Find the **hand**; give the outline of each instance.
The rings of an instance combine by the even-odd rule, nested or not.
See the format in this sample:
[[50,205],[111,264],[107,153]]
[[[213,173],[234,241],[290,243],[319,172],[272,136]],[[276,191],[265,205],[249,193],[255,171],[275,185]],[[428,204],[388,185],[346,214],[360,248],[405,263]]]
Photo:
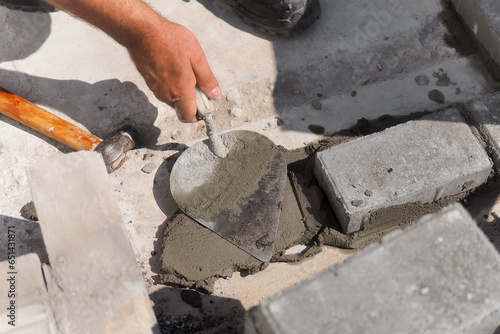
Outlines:
[[197,110],[195,90],[196,86],[211,99],[217,99],[221,97],[221,92],[218,83],[209,66],[203,51],[194,35],[185,27],[162,19],[158,26],[133,44],[128,49],[132,59],[149,87],[154,93],[157,98],[175,109],[179,120],[183,122],[196,122],[196,114]]

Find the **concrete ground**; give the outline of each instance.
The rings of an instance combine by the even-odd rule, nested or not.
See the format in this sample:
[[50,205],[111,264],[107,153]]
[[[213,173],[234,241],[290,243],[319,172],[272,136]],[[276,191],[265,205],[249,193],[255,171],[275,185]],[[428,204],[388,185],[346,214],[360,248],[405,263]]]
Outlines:
[[[217,125],[224,130],[244,128],[262,133],[286,148],[296,148],[354,125],[361,118],[375,120],[384,115],[408,115],[415,112],[445,109],[448,105],[486,95],[498,89],[498,84],[483,63],[446,2],[431,0],[322,1],[323,15],[314,26],[299,36],[288,39],[266,35],[245,24],[221,0],[175,1],[150,0],[151,5],[166,17],[187,27],[197,36],[223,89],[224,97],[217,103]],[[174,111],[156,99],[132,64],[125,49],[101,32],[62,12],[47,14],[32,14],[13,11],[0,7],[0,86],[5,88],[101,137],[107,137],[123,124],[131,123],[138,127],[142,136],[139,148],[132,152],[122,168],[110,176],[129,236],[160,321],[174,333],[182,323],[190,323],[194,331],[200,318],[234,326],[234,318],[261,300],[349,256],[353,251],[325,247],[322,253],[298,264],[273,264],[257,275],[243,276],[237,273],[230,279],[217,281],[214,296],[202,296],[202,306],[191,307],[179,289],[157,284],[158,257],[162,231],[166,221],[178,209],[169,192],[169,157],[206,136],[201,124],[182,124],[176,119]],[[31,198],[25,170],[30,165],[71,151],[0,114],[0,218],[24,225],[31,231],[20,246],[20,253],[36,251],[40,244],[40,235],[36,225],[21,218],[20,210]],[[142,172],[143,166],[153,163],[152,172]]]

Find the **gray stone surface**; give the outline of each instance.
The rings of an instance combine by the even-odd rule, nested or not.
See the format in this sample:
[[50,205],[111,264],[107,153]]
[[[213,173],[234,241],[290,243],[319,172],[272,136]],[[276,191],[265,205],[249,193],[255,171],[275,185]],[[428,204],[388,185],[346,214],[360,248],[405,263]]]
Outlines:
[[[12,263],[5,261],[0,263],[0,271],[4,276],[0,281],[0,290],[2,294],[2,307],[0,310],[0,333],[5,334],[35,333],[38,334],[54,334],[58,333],[56,324],[49,300],[49,296],[45,284],[40,261],[37,255],[33,254],[28,254],[16,258]],[[14,301],[14,314],[15,318],[9,318],[10,312],[6,307],[10,307],[11,301]],[[11,290],[10,282],[7,279],[13,278],[15,288]],[[13,321],[14,327],[7,322]],[[15,295],[9,297],[10,291]]]
[[[352,126],[362,117],[372,120],[386,114],[403,115],[416,111],[440,109],[444,106],[429,99],[428,92],[439,88],[448,103],[462,102],[489,93],[490,86],[477,59],[463,55],[444,41],[448,32],[441,17],[444,4],[437,0],[420,0],[322,1],[322,18],[301,35],[287,39],[262,34],[246,24],[228,7],[226,0],[182,1],[148,0],[164,16],[186,26],[197,36],[226,97],[219,101],[220,111],[216,116],[222,131],[245,125],[245,129],[263,133],[279,145],[296,148],[322,137],[309,131],[309,125],[321,125],[327,135]],[[156,284],[157,268],[151,256],[152,246],[160,253],[159,228],[178,209],[169,192],[168,171],[166,158],[205,136],[205,130],[197,124],[184,124],[176,120],[175,111],[157,100],[133,65],[126,50],[100,31],[61,11],[49,14],[14,11],[0,6],[0,85],[105,139],[128,119],[141,130],[142,145],[128,157],[127,163],[110,177],[132,243],[150,293],[154,296],[165,287]],[[62,147],[10,122],[4,117],[0,122],[0,215],[19,218],[19,209],[32,199],[25,172],[27,166],[59,155]],[[324,264],[324,252],[303,266],[291,265],[278,277],[272,263],[267,272],[277,276],[256,275],[245,278],[246,286],[239,280],[219,280],[225,296],[232,295],[248,307],[284,284],[279,281],[305,275],[316,264]],[[163,314],[175,317],[185,311],[176,302],[174,290],[170,303],[164,302]],[[449,86],[438,86],[439,79],[434,76],[442,68],[451,80]],[[150,174],[143,173],[140,168],[152,161],[159,167]],[[244,113],[236,118],[226,112],[239,107]],[[322,111],[315,110],[310,103],[316,99],[322,103]],[[156,155],[146,162],[141,157],[152,153]],[[256,285],[267,287],[255,289]]]
[[458,13],[463,19],[469,28],[479,41],[486,49],[497,64],[500,64],[500,3],[496,0],[451,0]]
[[127,236],[102,157],[96,152],[78,152],[60,156],[30,168],[28,174],[34,201],[38,215],[50,263],[44,270],[51,301],[58,327],[62,333],[152,333],[156,327],[156,319],[131,246]]
[[[363,228],[363,220],[368,218],[370,213],[378,209],[418,201],[427,203],[477,187],[486,181],[492,167],[492,163],[469,127],[456,109],[450,109],[446,111],[432,114],[423,118],[393,127],[381,132],[342,144],[325,151],[318,153],[315,163],[315,174],[339,220],[345,233],[352,233]],[[366,195],[367,191],[371,191],[371,196]]]
[[264,333],[467,333],[473,334],[492,333],[500,323],[500,256],[461,205],[455,204],[433,215],[424,217],[416,224],[406,230],[394,233],[375,245],[369,247],[341,263],[263,302],[248,313],[248,323],[254,325],[253,332]]
[[465,108],[472,120],[483,135],[493,153],[493,158],[496,170],[500,170],[500,93],[496,93],[483,98],[474,100],[466,104]]

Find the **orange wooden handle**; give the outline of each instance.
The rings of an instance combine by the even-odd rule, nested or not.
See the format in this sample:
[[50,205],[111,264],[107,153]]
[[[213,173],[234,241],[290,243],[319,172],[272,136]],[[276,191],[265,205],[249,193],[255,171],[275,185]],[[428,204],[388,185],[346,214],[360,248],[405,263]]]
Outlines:
[[103,140],[88,132],[64,120],[10,92],[0,87],[0,112],[9,117],[16,120],[29,127],[75,150],[87,150],[92,151]]

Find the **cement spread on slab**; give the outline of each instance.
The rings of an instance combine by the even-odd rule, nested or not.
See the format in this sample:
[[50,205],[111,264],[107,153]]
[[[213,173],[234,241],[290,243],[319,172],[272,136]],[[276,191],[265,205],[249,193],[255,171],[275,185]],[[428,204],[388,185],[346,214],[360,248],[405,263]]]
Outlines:
[[[349,235],[344,234],[324,195],[319,188],[312,172],[312,160],[316,152],[350,140],[357,136],[366,135],[396,124],[420,117],[426,113],[421,113],[399,118],[385,116],[374,122],[360,120],[356,126],[335,136],[293,151],[281,149],[287,162],[288,176],[283,199],[279,223],[275,241],[274,254],[270,262],[295,262],[316,254],[321,251],[321,244],[342,248],[361,248],[378,241],[385,235],[395,230],[403,228],[413,223],[426,214],[434,212],[447,205],[464,199],[470,192],[465,192],[455,196],[448,197],[432,203],[410,203],[380,210],[372,213],[363,230]],[[253,274],[266,268],[267,264],[259,261],[208,229],[202,226],[182,213],[177,213],[167,224],[163,238],[163,249],[161,259],[160,282],[170,284],[175,284],[212,293],[214,282],[219,278],[231,277],[234,271],[243,271]],[[306,249],[298,254],[285,254],[285,251],[296,245],[307,245]],[[237,182],[227,187],[238,186]]]
[[224,144],[227,156],[223,158],[214,157],[214,153],[208,147],[206,141],[197,144],[185,151],[176,162],[171,173],[171,190],[173,197],[183,212],[197,221],[261,260],[266,262],[270,260],[279,219],[279,215],[286,179],[286,163],[283,155],[272,141],[260,134],[248,131],[232,131],[221,135],[221,140]]

